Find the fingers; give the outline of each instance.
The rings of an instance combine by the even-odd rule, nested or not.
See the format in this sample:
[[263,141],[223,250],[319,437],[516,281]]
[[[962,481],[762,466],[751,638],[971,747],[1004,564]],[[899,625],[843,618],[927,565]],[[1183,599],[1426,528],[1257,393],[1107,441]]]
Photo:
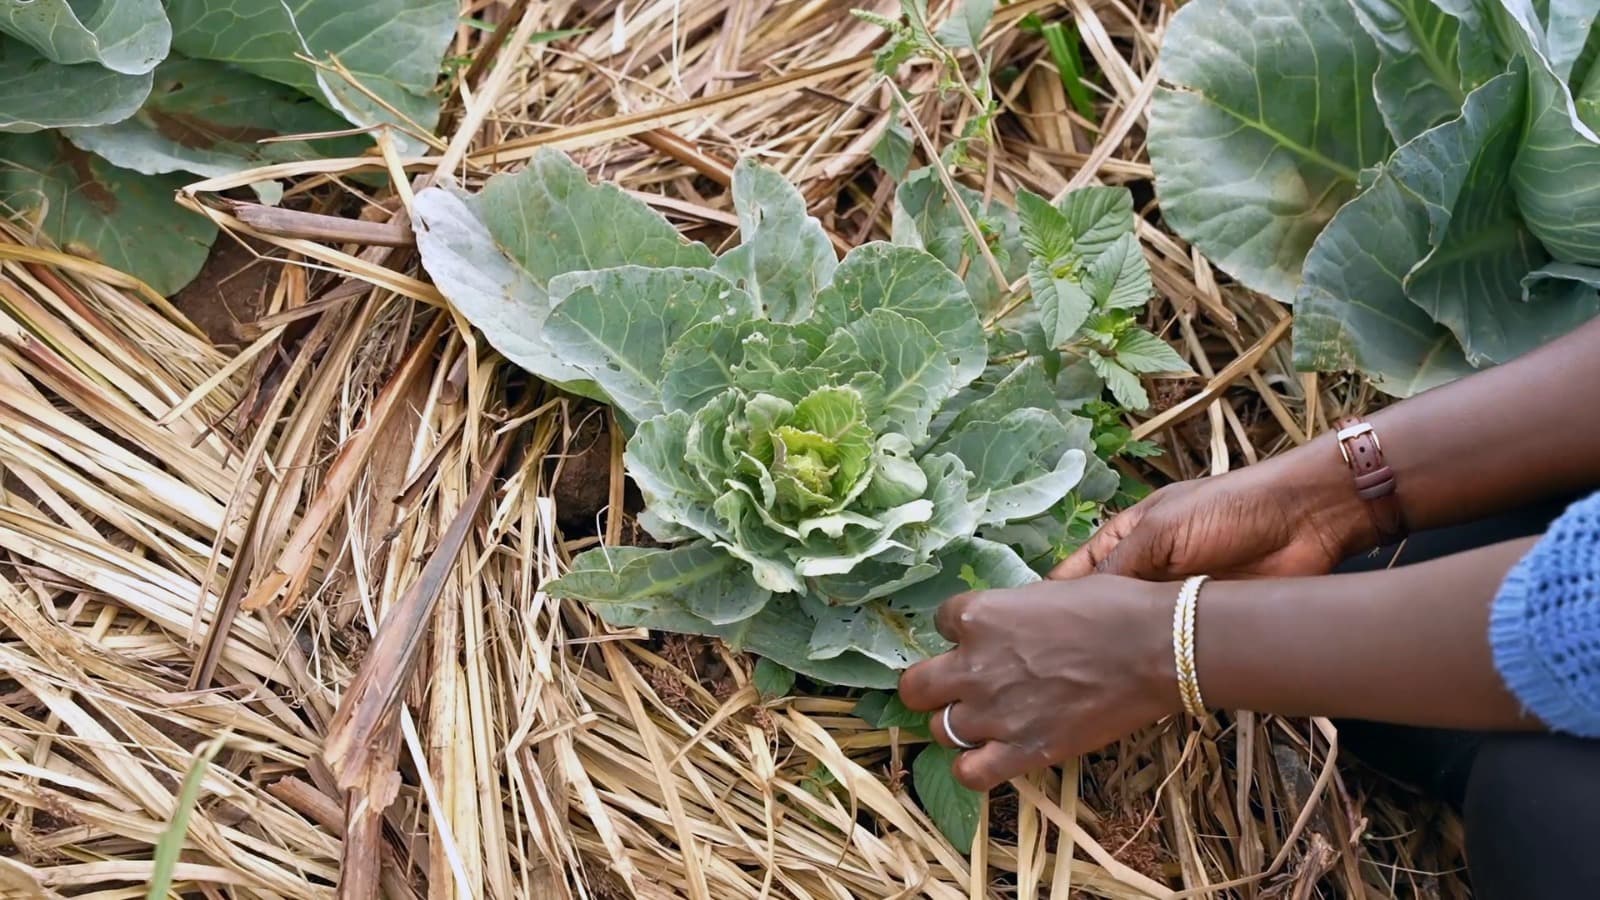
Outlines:
[[1096,570],[1103,574],[1145,579],[1154,579],[1163,574],[1154,563],[1153,545],[1154,539],[1149,529],[1140,529],[1130,534],[1117,544],[1097,565]]
[[1052,761],[1047,759],[1039,752],[1022,748],[1014,744],[996,741],[967,752],[958,757],[953,767],[954,776],[959,783],[974,791],[985,793],[1015,778],[1049,765]]
[[1054,580],[1068,580],[1085,577],[1095,573],[1104,561],[1136,526],[1143,517],[1143,508],[1141,503],[1115,516],[1101,527],[1092,537],[1052,570],[1048,576]]
[[957,700],[970,685],[971,677],[970,667],[961,653],[959,645],[967,630],[977,593],[965,593],[950,599],[939,607],[935,615],[935,626],[940,635],[959,646],[955,650],[913,665],[902,674],[899,687],[901,700],[911,710],[933,712]]
[[899,684],[899,695],[902,703],[909,709],[921,712],[935,712],[960,699],[970,687],[970,670],[957,650],[913,665],[902,674]]
[[974,704],[958,701],[941,708],[931,716],[929,725],[931,736],[940,745],[955,749],[963,749],[963,742],[967,745],[982,745],[996,737],[994,727]]
[[1107,523],[1086,542],[1051,570],[1048,577],[1053,580],[1070,580],[1085,577],[1093,573],[1099,560],[1103,558],[1115,544],[1117,539],[1111,532],[1111,524],[1117,521],[1114,517],[1111,523]]
[[946,601],[937,609],[935,616],[935,626],[939,634],[949,641],[957,644],[961,642],[969,616],[970,608],[978,596],[976,592],[960,594]]

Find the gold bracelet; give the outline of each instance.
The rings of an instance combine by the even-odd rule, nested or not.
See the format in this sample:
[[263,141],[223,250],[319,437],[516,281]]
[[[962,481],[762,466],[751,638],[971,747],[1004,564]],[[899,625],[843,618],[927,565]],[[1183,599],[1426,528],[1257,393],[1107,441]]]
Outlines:
[[1201,575],[1188,578],[1181,588],[1174,608],[1173,625],[1173,648],[1179,691],[1185,710],[1192,716],[1198,717],[1204,715],[1205,707],[1196,672],[1195,653],[1195,624],[1196,610],[1200,588],[1208,578]]

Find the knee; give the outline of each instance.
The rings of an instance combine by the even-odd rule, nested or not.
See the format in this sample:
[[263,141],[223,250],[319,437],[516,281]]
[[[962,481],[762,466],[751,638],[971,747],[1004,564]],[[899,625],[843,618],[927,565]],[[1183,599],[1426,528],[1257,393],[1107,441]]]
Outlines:
[[1468,859],[1476,896],[1484,900],[1534,900],[1600,896],[1600,855],[1594,852],[1595,835],[1600,834],[1600,743],[1555,735],[1492,735],[1480,748],[1468,779],[1464,806]]

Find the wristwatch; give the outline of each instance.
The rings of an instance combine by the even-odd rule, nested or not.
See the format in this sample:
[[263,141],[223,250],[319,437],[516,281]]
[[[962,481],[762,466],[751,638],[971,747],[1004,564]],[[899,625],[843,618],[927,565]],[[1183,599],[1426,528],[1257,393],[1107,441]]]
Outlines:
[[1371,424],[1357,417],[1345,417],[1336,422],[1338,447],[1343,459],[1352,472],[1358,497],[1365,502],[1376,530],[1380,546],[1396,543],[1406,537],[1407,531],[1400,502],[1396,492],[1397,484],[1394,471],[1387,465],[1378,435]]

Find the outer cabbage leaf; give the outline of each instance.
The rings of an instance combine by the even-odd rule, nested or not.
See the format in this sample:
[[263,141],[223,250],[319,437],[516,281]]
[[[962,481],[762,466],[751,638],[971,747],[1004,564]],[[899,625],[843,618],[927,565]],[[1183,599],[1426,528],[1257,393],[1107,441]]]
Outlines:
[[620,573],[648,555],[665,551],[623,547],[589,551],[576,558],[570,572],[545,586],[553,596],[584,600],[609,624],[616,627],[639,627],[722,638],[736,650],[748,650],[802,674],[828,683],[882,689],[894,687],[899,673],[858,653],[846,652],[825,660],[811,659],[810,646],[815,620],[802,609],[798,597],[778,596],[765,603],[755,614],[736,622],[718,625],[692,613],[683,597],[670,591],[638,596],[629,602],[603,602],[592,596],[610,590],[620,594],[625,585]]
[[637,423],[664,411],[661,404],[663,362],[669,349],[694,326],[712,322],[736,323],[756,316],[755,300],[711,270],[700,268],[624,266],[596,271],[574,272],[559,276],[549,284],[554,307],[545,325],[546,337],[568,363],[588,373],[623,413]]
[[[1430,130],[1398,150],[1370,190],[1339,214],[1307,261],[1306,286],[1296,326],[1297,361],[1318,368],[1352,365],[1372,376],[1385,391],[1403,396],[1466,373],[1467,366],[1504,362],[1592,317],[1600,306],[1593,291],[1569,284],[1562,291],[1543,291],[1535,302],[1523,302],[1526,275],[1550,261],[1547,253],[1524,224],[1508,180],[1525,117],[1526,79],[1520,67],[1485,84],[1470,95],[1460,118]],[[1426,314],[1418,317],[1398,303],[1407,297]],[[1438,325],[1447,328],[1453,340],[1445,341]]]
[[[266,79],[286,84],[321,100],[355,124],[410,123],[430,131],[437,122],[440,99],[435,91],[441,60],[456,29],[460,6],[453,0],[369,0],[358,4],[339,0],[168,0],[167,7],[173,27],[173,49],[191,58],[225,61]],[[324,64],[333,59],[352,75],[360,87],[301,58]]]
[[844,575],[826,576],[812,580],[812,586],[819,598],[831,606],[851,606],[897,594],[940,574],[939,559],[931,559],[925,562],[906,565],[877,560],[867,561]]
[[[996,422],[1013,409],[1032,408],[1052,410],[1066,427],[1066,436],[1060,445],[1064,450],[1076,448],[1086,453],[1083,479],[1073,490],[1081,499],[1105,501],[1113,496],[1119,484],[1119,476],[1095,454],[1091,421],[1072,414],[1089,401],[1100,398],[1104,385],[1089,369],[1087,363],[1061,371],[1051,376],[1045,359],[1032,357],[1015,366],[996,367],[994,377],[972,386],[948,404],[935,425],[935,441],[942,440],[945,435],[986,422]],[[1088,373],[1086,383],[1079,373],[1079,368]]]
[[1530,82],[1528,124],[1512,169],[1512,183],[1523,219],[1545,247],[1558,261],[1590,265],[1600,264],[1600,136],[1579,117],[1572,93],[1545,53],[1545,43],[1539,17],[1531,0],[1500,0],[1509,16],[1511,39],[1527,65]]
[[1081,417],[1069,416],[1064,420],[1067,427],[1064,445],[1082,452],[1086,461],[1085,474],[1064,502],[1031,519],[982,528],[977,534],[980,538],[1010,547],[1036,571],[1045,573],[1061,559],[1060,552],[1076,547],[1070,528],[1075,501],[1102,503],[1111,500],[1120,486],[1120,475],[1096,454],[1092,422]]
[[1553,73],[1563,81],[1573,76],[1575,66],[1592,36],[1597,17],[1600,12],[1600,0],[1547,0],[1545,13],[1547,52]]
[[1406,296],[1402,277],[1429,252],[1427,213],[1387,169],[1367,190],[1340,211],[1315,244],[1305,264],[1305,281],[1295,302],[1294,355],[1297,367],[1314,371],[1358,370],[1369,376],[1377,387],[1394,396],[1405,397],[1472,372],[1453,334],[1433,321]]
[[[337,132],[349,126],[341,117],[293,89],[214,62],[171,56],[156,69],[151,95],[135,115],[112,124],[66,130],[66,135],[76,146],[94,153],[118,166],[151,175],[183,171],[206,177],[217,177],[264,165],[326,156],[359,155],[365,138],[314,141],[275,140],[287,135]],[[275,191],[262,187],[266,199],[274,199]]]
[[1576,111],[1579,120],[1593,129],[1600,128],[1600,65],[1595,65],[1596,58],[1600,56],[1600,29],[1596,29],[1597,38],[1591,41],[1590,51],[1580,62],[1574,73],[1573,88]]
[[810,642],[810,655],[825,660],[841,655],[861,655],[884,666],[887,671],[898,670],[949,649],[950,644],[938,635],[933,625],[933,613],[945,600],[979,586],[993,589],[1023,586],[1040,578],[1007,546],[974,538],[964,538],[951,543],[937,559],[938,573],[883,600],[844,606],[830,606],[816,595],[803,598],[802,604],[817,623]]
[[1067,448],[1067,427],[1055,414],[1035,407],[1008,410],[997,419],[971,418],[955,427],[934,447],[933,452],[954,454],[975,476],[975,486],[989,492],[981,524],[988,525],[1038,516],[1062,500],[1082,478],[1087,461],[1082,450]]
[[175,292],[199,273],[217,230],[210,220],[177,206],[172,198],[186,181],[177,177],[149,177],[119,169],[51,134],[0,135],[0,211],[20,216],[64,250],[97,260],[141,279],[163,295]]
[[169,51],[172,29],[159,0],[65,0],[13,0],[0,6],[0,30],[29,45],[52,62],[65,65],[91,64],[125,75],[143,75],[153,70]]
[[1547,263],[1550,257],[1522,221],[1508,178],[1524,120],[1526,81],[1520,71],[1501,76],[1475,91],[1468,99],[1461,118],[1429,132],[1397,154],[1389,166],[1398,180],[1424,204],[1430,215],[1432,251],[1406,276],[1406,294],[1436,321],[1451,329],[1473,366],[1506,362],[1591,318],[1600,307],[1593,291],[1542,297],[1538,303],[1523,303],[1521,284],[1528,273]]
[[1286,302],[1295,298],[1305,257],[1324,226],[1357,192],[1361,171],[1385,159],[1393,148],[1370,85],[1379,60],[1377,48],[1358,24],[1347,0],[1193,0],[1180,9],[1167,31],[1161,61],[1162,76],[1171,86],[1157,91],[1151,117],[1150,152],[1163,213],[1168,222],[1223,269],[1248,286]]
[[1431,128],[1457,116],[1466,97],[1460,65],[1461,23],[1431,0],[1349,0],[1359,22],[1376,43],[1382,58],[1373,81],[1376,99],[1392,138],[1402,144]]
[[954,541],[935,556],[940,571],[934,576],[896,594],[893,600],[895,606],[909,614],[921,612],[931,613],[952,597],[976,589],[996,589],[1018,587],[1040,580],[1040,576],[1029,567],[1013,549],[1001,543],[974,537]]
[[732,192],[741,234],[741,243],[718,259],[717,270],[744,289],[760,304],[768,319],[779,322],[799,321],[809,317],[818,291],[832,280],[838,260],[822,225],[808,214],[803,196],[776,171],[756,164],[745,158],[735,167]]
[[1026,359],[1014,367],[999,369],[1001,376],[992,383],[975,384],[954,401],[946,405],[944,419],[935,430],[935,437],[942,437],[953,428],[960,428],[977,421],[996,421],[1011,409],[1030,407],[1049,409],[1056,403],[1056,395],[1050,375],[1046,373],[1044,360],[1035,357]]
[[816,324],[842,326],[875,309],[891,310],[923,324],[947,353],[957,384],[965,384],[976,378],[987,365],[987,345],[983,330],[964,285],[948,269],[924,252],[875,241],[852,250],[840,264],[831,284],[818,296]]
[[134,113],[151,91],[152,75],[148,72],[137,75],[126,75],[92,64],[66,66],[51,64],[36,50],[19,41],[0,36],[0,84],[4,84],[4,94],[0,98],[0,132],[31,132],[60,127],[98,125],[121,120]]
[[437,286],[466,319],[481,329],[491,344],[515,364],[559,386],[600,398],[591,378],[565,361],[563,351],[551,343],[544,330],[551,303],[548,287],[552,279],[566,273],[627,265],[709,267],[714,259],[704,245],[686,243],[663,217],[612,185],[591,185],[580,167],[558,151],[542,151],[520,173],[492,177],[480,193],[469,195],[440,187],[421,191],[416,198],[414,224],[423,263]]
[[947,649],[950,645],[937,635],[931,615],[909,615],[880,601],[848,607],[829,607],[818,604],[809,611],[817,621],[809,645],[809,657],[814,660],[827,660],[849,653],[859,654],[892,670],[900,670]]
[[1023,245],[1017,215],[996,200],[985,204],[981,193],[957,184],[957,194],[977,223],[1008,282],[999,285],[978,252],[972,236],[934,169],[926,168],[911,173],[897,188],[892,213],[892,236],[895,243],[924,250],[954,272],[965,272],[964,280],[973,304],[984,314],[996,311],[1010,284],[1025,273],[1028,261]]
[[635,605],[667,596],[683,604],[690,613],[714,625],[728,625],[748,619],[766,605],[771,593],[758,587],[734,558],[701,541],[670,549],[620,548],[598,551],[598,559],[591,557],[549,588],[559,597],[573,590],[594,604]]
[[1533,302],[1552,297],[1565,297],[1574,294],[1582,295],[1600,290],[1600,268],[1564,263],[1551,263],[1527,275],[1523,280],[1522,289],[1524,299]]

